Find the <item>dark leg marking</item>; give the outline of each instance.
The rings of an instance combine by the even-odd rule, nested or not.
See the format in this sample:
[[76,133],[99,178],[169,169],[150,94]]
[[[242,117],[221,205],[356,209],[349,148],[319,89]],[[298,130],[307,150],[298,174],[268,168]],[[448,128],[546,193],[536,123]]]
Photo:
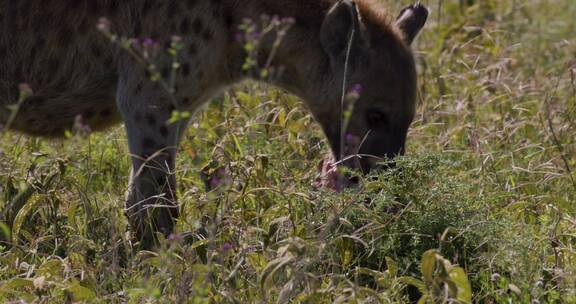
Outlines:
[[190,75],[190,64],[188,63],[183,63],[181,66],[181,70],[182,76],[187,77]]
[[159,132],[162,137],[166,138],[169,134],[168,128],[166,126],[162,126],[161,128],[160,126]]
[[155,125],[157,121],[155,116],[152,114],[149,113],[145,115],[145,118],[148,125],[153,126]]
[[150,152],[150,150],[152,150],[156,147],[156,143],[153,139],[148,137],[144,137],[142,142],[142,146],[143,148],[146,152]]

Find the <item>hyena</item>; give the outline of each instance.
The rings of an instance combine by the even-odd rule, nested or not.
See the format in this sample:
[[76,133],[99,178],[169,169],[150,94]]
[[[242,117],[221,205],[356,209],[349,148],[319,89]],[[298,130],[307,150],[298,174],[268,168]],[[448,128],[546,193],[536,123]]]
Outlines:
[[[246,18],[255,20],[264,14],[292,19],[294,23],[278,45],[273,37],[262,37],[257,60],[267,60],[274,49],[272,65],[282,67],[283,71],[272,83],[302,98],[326,135],[334,155],[358,154],[372,155],[346,164],[366,170],[375,167],[378,159],[403,154],[407,131],[415,115],[416,85],[415,61],[410,45],[427,20],[428,10],[419,4],[406,7],[396,19],[390,17],[382,6],[370,0],[19,0],[0,0],[0,124],[33,135],[52,137],[62,136],[79,118],[94,131],[119,122],[124,122],[132,161],[132,170],[126,202],[126,213],[137,236],[148,243],[156,232],[171,234],[178,212],[175,194],[174,164],[177,147],[188,120],[167,124],[174,110],[192,112],[224,88],[251,76],[243,67],[247,53],[237,38],[240,26]],[[106,16],[110,27],[120,37],[147,37],[163,45],[169,44],[172,36],[179,35],[182,48],[177,54],[180,65],[176,73],[174,91],[170,92],[151,79],[149,69],[123,48],[110,41],[95,25]],[[355,103],[345,135],[361,138],[361,145],[342,145],[341,95],[355,85],[362,86],[362,93]],[[34,92],[21,101],[14,120],[12,106],[19,98],[19,86],[25,82]],[[152,59],[159,68],[168,61],[167,55],[161,53]]]

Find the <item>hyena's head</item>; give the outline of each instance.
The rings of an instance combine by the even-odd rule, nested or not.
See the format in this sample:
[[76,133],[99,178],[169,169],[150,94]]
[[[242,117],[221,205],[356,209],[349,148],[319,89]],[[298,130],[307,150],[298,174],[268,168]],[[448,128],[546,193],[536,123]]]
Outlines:
[[[416,71],[414,57],[410,48],[411,43],[426,21],[428,14],[427,9],[419,4],[410,6],[403,10],[394,22],[374,10],[374,5],[369,5],[363,0],[341,0],[332,7],[323,21],[320,37],[322,47],[329,59],[332,76],[323,89],[325,98],[338,100],[341,96],[344,74],[347,74],[347,92],[357,90],[346,102],[343,115],[338,107],[331,108],[328,115],[320,119],[336,157],[358,154],[361,157],[354,157],[343,163],[348,166],[360,168],[366,173],[384,159],[403,154],[408,129],[415,115],[416,95]],[[345,132],[341,132],[342,121],[348,121]],[[335,105],[334,101],[323,101],[327,104]],[[353,106],[349,107],[350,99],[354,99]],[[339,92],[338,96],[325,92]]]

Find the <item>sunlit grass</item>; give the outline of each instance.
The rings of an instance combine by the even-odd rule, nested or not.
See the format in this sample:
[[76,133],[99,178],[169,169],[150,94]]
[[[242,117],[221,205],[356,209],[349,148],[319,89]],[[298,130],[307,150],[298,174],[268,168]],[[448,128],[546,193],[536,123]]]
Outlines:
[[[0,300],[51,303],[74,301],[125,303],[261,303],[290,301],[312,303],[352,302],[397,303],[427,295],[430,303],[439,303],[447,297],[465,299],[464,293],[448,293],[442,286],[466,287],[455,265],[465,270],[475,303],[575,303],[576,297],[576,79],[575,1],[507,1],[424,1],[431,9],[430,23],[416,42],[420,74],[418,115],[410,130],[407,154],[393,170],[365,179],[361,187],[338,193],[313,187],[319,164],[329,148],[318,127],[298,99],[273,88],[253,83],[240,84],[198,112],[182,143],[177,166],[182,217],[176,229],[193,235],[165,240],[157,252],[136,251],[122,210],[130,163],[122,126],[84,138],[77,136],[65,141],[46,141],[8,132],[0,143],[0,202],[3,217],[13,219],[14,225],[2,225],[3,240],[0,244]],[[208,193],[199,171],[224,169],[229,179]],[[442,268],[429,272],[435,260],[456,276],[442,276]],[[193,234],[201,230],[207,239],[198,239]],[[15,213],[6,206],[21,206]]]

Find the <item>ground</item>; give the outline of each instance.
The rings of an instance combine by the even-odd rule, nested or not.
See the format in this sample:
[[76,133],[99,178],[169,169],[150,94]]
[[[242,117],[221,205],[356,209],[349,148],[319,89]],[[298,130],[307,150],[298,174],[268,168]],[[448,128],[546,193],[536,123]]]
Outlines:
[[[246,82],[215,99],[196,116],[182,144],[177,167],[182,218],[176,229],[182,233],[165,240],[157,252],[140,251],[131,241],[122,209],[130,163],[126,140],[121,125],[101,134],[72,129],[64,141],[44,140],[6,132],[0,134],[0,204],[4,220],[13,219],[11,225],[3,224],[0,248],[0,300],[42,303],[83,302],[127,303],[222,303],[288,302],[325,303],[339,302],[396,303],[419,299],[437,304],[448,298],[485,303],[576,303],[576,37],[576,1],[427,1],[431,13],[429,22],[415,44],[420,74],[418,114],[409,134],[407,153],[392,170],[365,178],[360,187],[339,193],[313,187],[319,164],[329,150],[318,126],[298,99],[272,87]],[[397,10],[408,1],[382,1]],[[208,238],[199,240],[194,232],[202,231]],[[18,205],[17,213],[5,208]]]

